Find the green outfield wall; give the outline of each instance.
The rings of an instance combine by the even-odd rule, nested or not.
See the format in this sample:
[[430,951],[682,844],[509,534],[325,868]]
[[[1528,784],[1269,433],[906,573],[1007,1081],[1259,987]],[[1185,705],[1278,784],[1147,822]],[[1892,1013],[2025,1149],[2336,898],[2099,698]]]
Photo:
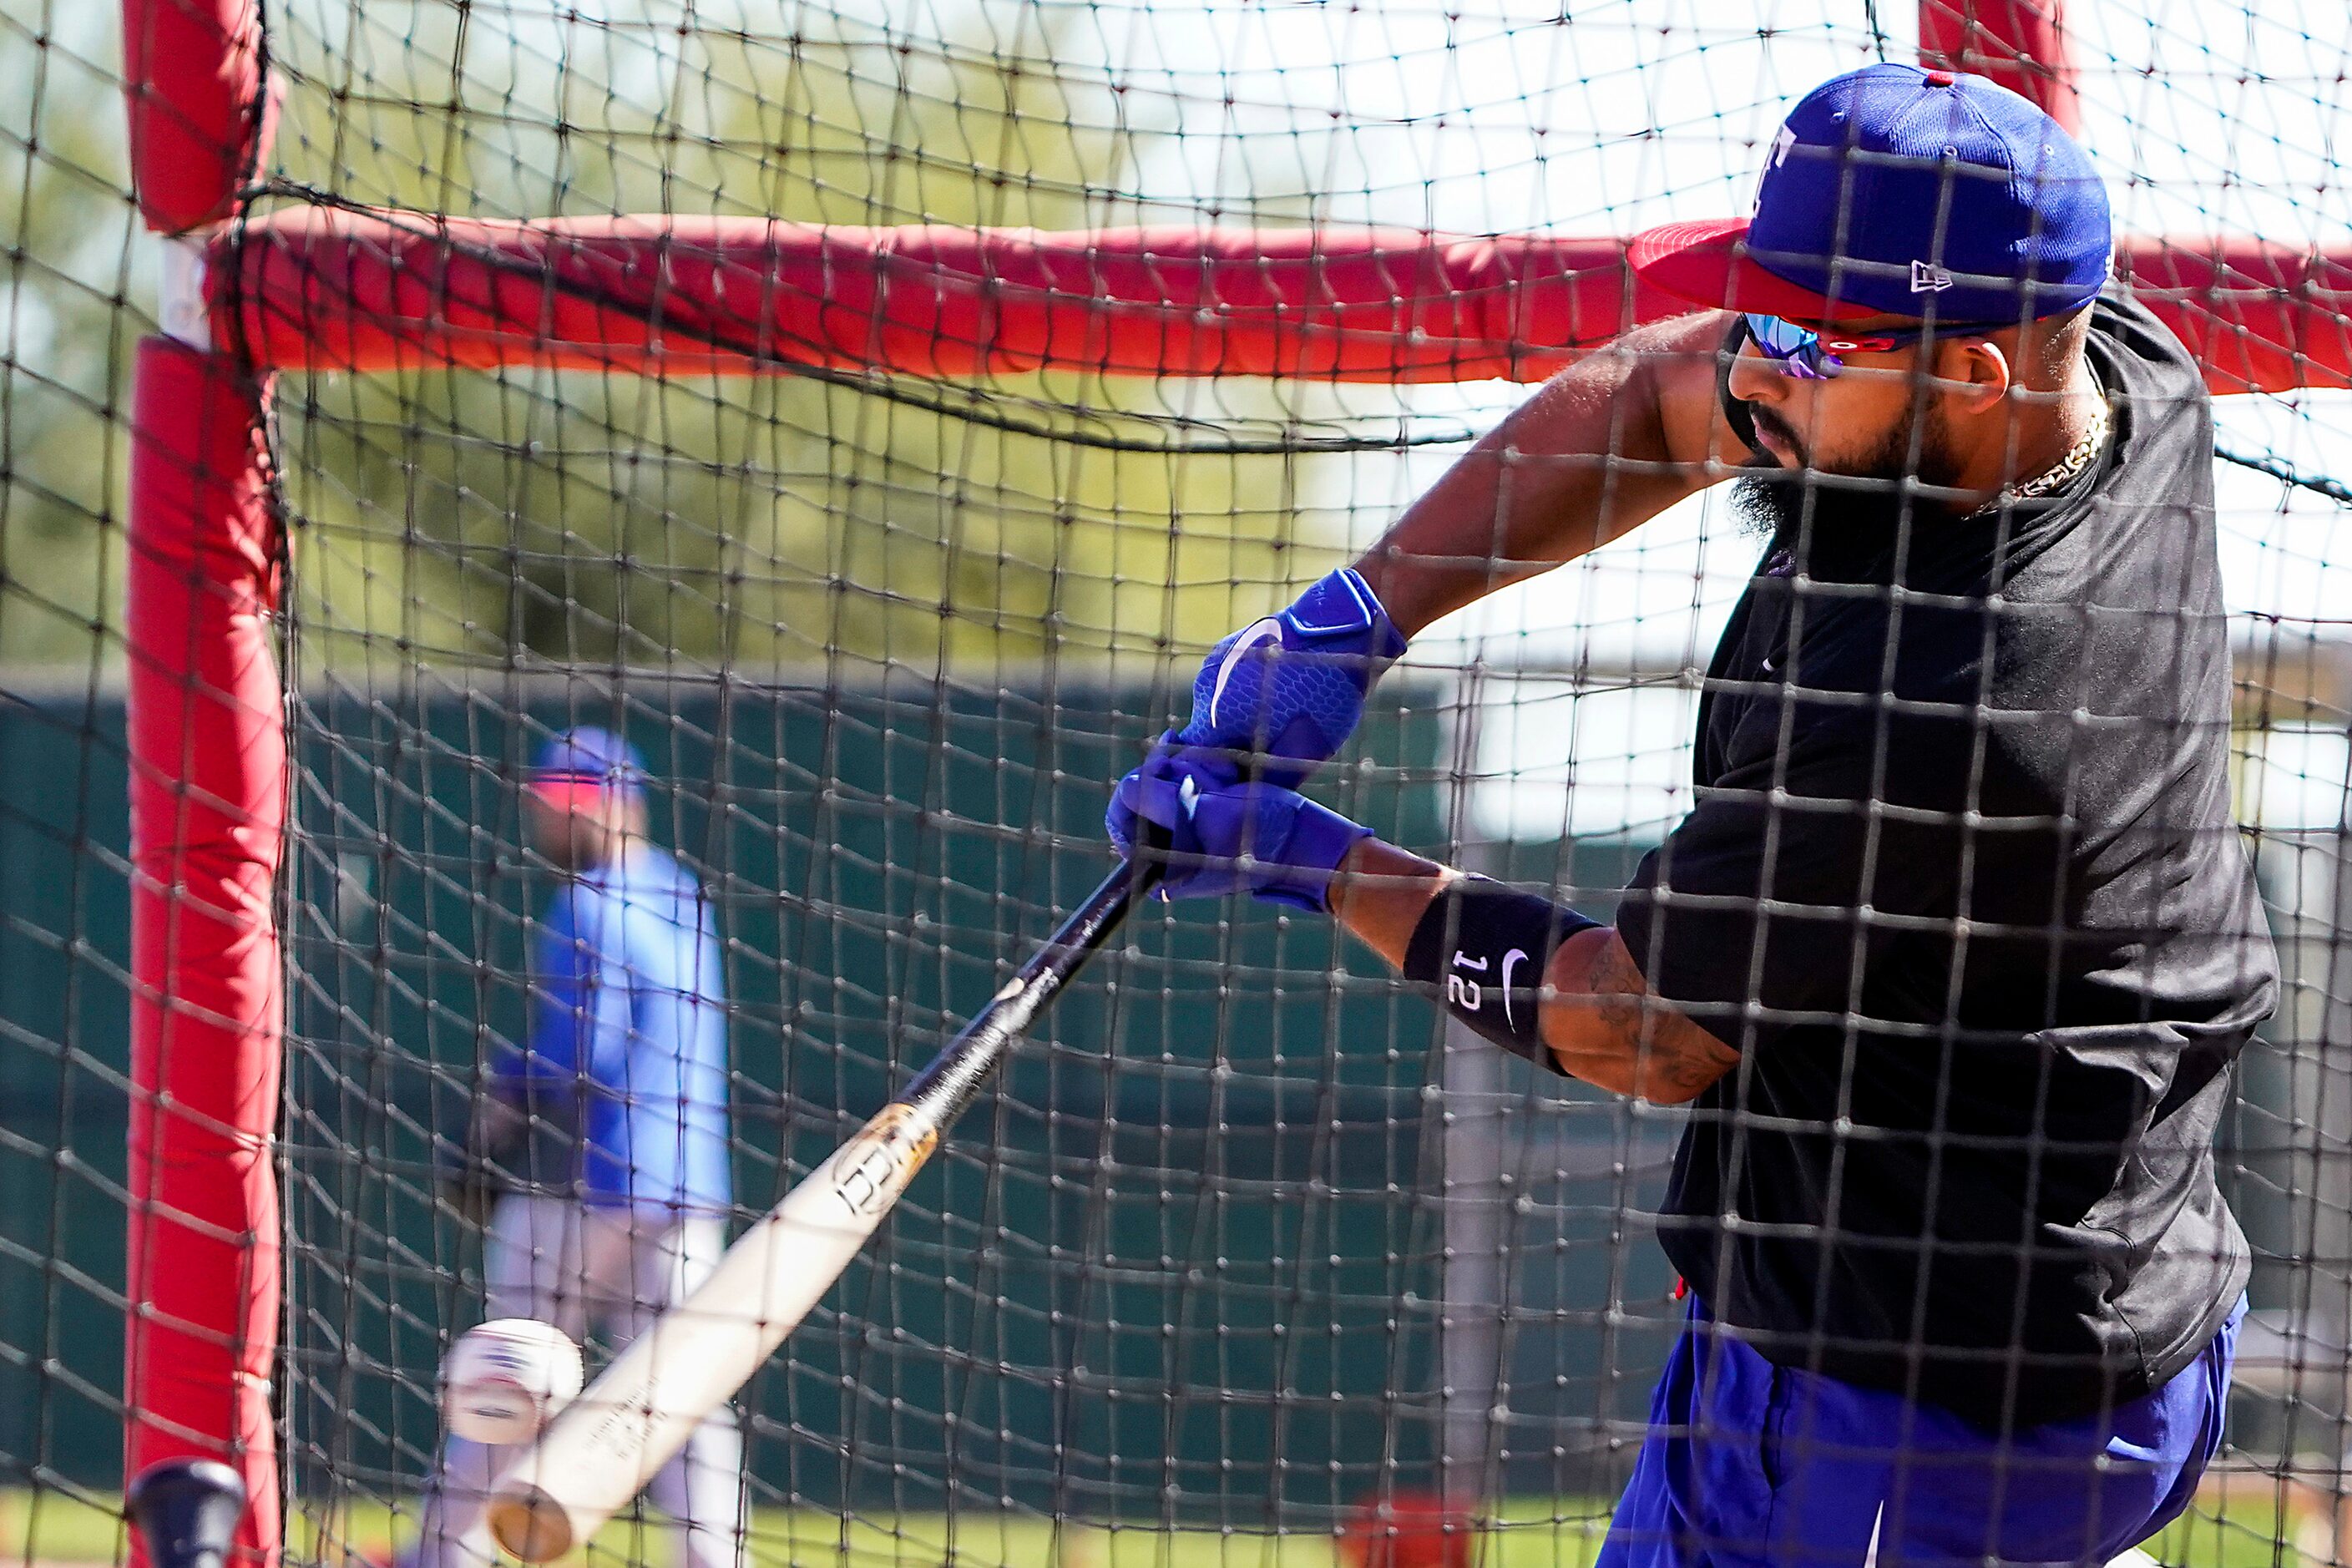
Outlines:
[[[432,1374],[448,1338],[479,1318],[479,1239],[434,1200],[435,1146],[456,1132],[482,1064],[522,1029],[529,921],[556,884],[518,845],[515,778],[550,727],[590,721],[626,728],[657,773],[654,833],[705,877],[727,939],[738,1205],[762,1209],[903,1082],[1111,863],[1098,826],[1107,788],[1169,707],[1166,692],[1009,682],[1000,689],[627,681],[625,700],[583,679],[367,689],[326,676],[293,710],[300,760],[282,907],[289,950],[288,1084],[280,1142],[289,1242],[281,1399],[292,1486],[310,1493],[411,1494],[437,1440]],[[1388,1473],[1427,1479],[1443,1439],[1439,1321],[1449,1229],[1433,1013],[1313,920],[1242,903],[1150,910],[1063,1001],[914,1186],[888,1227],[743,1399],[757,1502],[927,1512],[970,1504],[1260,1527],[1343,1503]],[[0,1484],[118,1482],[128,873],[121,700],[108,690],[22,689],[0,699]],[[1678,1122],[1503,1063],[1502,1418],[1486,1436],[1501,1489],[1532,1494],[1606,1491],[1677,1310],[1647,1225]],[[1441,846],[1456,793],[1438,695],[1392,680],[1324,796],[1409,846]],[[2274,1148],[2299,1015],[2289,1010],[2249,1058],[2221,1157],[2233,1201],[2258,1246],[2257,1305],[2291,1299],[2297,1233]],[[1490,862],[1498,874],[1561,882],[1598,914],[1638,851],[1615,845],[1517,845]]]
[[[705,875],[728,942],[739,1203],[762,1208],[877,1105],[1110,864],[1098,827],[1108,781],[1136,752],[1166,694],[1062,686],[991,690],[627,683],[625,701],[579,681],[376,690],[326,679],[297,708],[296,833],[284,900],[290,961],[287,1112],[281,1130],[289,1247],[283,1401],[294,1486],[412,1490],[436,1438],[431,1377],[446,1340],[478,1317],[479,1242],[433,1200],[434,1139],[455,1133],[479,1066],[522,1028],[528,922],[555,885],[518,847],[515,776],[549,726],[589,721],[625,727],[657,773],[655,835]],[[1445,1236],[1434,1140],[1433,1015],[1310,918],[1198,906],[1149,913],[1065,1001],[919,1181],[881,1239],[744,1398],[760,1500],[925,1510],[1001,1498],[1088,1518],[1319,1508],[1430,1461],[1438,1437],[1436,1320]],[[109,1485],[117,1468],[126,934],[121,710],[111,696],[54,692],[0,707],[0,1453],[12,1468]],[[1591,1446],[1597,1410],[1633,1415],[1651,1350],[1629,1345],[1612,1292],[1664,1300],[1663,1268],[1625,1227],[1664,1147],[1610,1105],[1544,1099],[1523,1124],[1550,1180],[1526,1188],[1533,1244],[1517,1282],[1518,1467],[1535,1478]],[[1336,773],[1326,796],[1407,844],[1437,844],[1449,793],[1442,715],[1404,693],[1367,722],[1360,769]],[[1596,888],[1622,874],[1617,851],[1583,857]],[[1552,1098],[1515,1063],[1510,1085]]]

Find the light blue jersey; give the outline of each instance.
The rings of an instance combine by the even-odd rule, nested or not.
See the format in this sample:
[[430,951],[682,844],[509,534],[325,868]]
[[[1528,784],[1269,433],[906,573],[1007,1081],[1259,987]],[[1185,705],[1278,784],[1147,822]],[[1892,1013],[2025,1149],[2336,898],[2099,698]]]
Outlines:
[[535,1159],[537,1184],[562,1187],[599,1206],[629,1205],[725,1212],[730,1205],[726,1025],[720,952],[714,923],[694,877],[664,851],[640,843],[618,861],[575,878],[554,900],[533,947],[531,1019],[527,1050],[509,1055],[494,1070],[497,1089],[530,1110],[564,1144],[562,1171]]

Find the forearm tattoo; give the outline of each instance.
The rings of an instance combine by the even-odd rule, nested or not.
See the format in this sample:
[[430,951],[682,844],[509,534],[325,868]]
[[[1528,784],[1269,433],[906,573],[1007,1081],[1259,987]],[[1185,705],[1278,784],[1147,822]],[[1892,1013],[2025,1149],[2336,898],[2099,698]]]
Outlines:
[[1562,1066],[1574,1075],[1603,1088],[1665,1102],[1686,1100],[1717,1080],[1738,1062],[1738,1053],[1668,1003],[1654,996],[1615,931],[1564,947],[1556,956],[1549,980],[1556,1004],[1547,1011],[1545,1034]]

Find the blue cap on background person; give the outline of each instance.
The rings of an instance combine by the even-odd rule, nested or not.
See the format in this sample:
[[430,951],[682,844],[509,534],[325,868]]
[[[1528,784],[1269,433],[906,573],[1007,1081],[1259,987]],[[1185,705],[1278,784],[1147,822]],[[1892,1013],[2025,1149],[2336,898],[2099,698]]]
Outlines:
[[647,772],[637,750],[619,735],[595,726],[580,726],[555,735],[542,745],[529,779],[529,788],[550,805],[562,809],[592,803],[578,800],[582,793],[620,789],[631,794],[641,794]]
[[2109,274],[2113,237],[2105,185],[2079,143],[2032,101],[1980,76],[1882,63],[1834,78],[1805,97],[1789,115],[1768,153],[1752,218],[1673,224],[1637,236],[1628,256],[1639,278],[1700,305],[1823,322],[1888,314],[1973,324],[2011,323],[2059,314],[2095,298]]

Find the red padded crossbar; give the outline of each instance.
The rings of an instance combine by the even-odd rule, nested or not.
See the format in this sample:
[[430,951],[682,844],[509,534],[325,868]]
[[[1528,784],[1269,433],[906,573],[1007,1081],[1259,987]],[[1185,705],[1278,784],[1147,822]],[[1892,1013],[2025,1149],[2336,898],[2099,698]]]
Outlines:
[[[944,378],[1061,366],[1133,374],[1273,374],[1370,382],[1538,377],[1628,325],[1618,240],[1454,239],[1406,230],[1139,228],[1084,234],[919,226],[893,228],[805,226],[757,220],[597,218],[500,223],[304,209],[248,225],[216,238],[209,277],[216,342],[236,342],[261,366],[372,370],[425,364],[757,370],[793,365],[892,369]],[[1642,314],[1669,309],[1665,297],[1637,289]]]
[[[485,368],[511,364],[733,373],[814,365],[950,377],[1058,368],[1129,374],[1219,374],[1397,383],[1541,377],[1630,325],[1688,308],[1628,277],[1620,238],[1455,237],[1379,227],[1254,230],[1139,228],[1091,232],[811,226],[755,220],[609,218],[502,223],[304,208],[228,230],[214,240],[208,285],[216,342],[236,343],[262,368],[372,371],[435,364]],[[2127,242],[2117,265],[2203,360],[2217,393],[2352,384],[2352,244],[2319,256],[2235,238],[2190,249],[2161,241]]]

